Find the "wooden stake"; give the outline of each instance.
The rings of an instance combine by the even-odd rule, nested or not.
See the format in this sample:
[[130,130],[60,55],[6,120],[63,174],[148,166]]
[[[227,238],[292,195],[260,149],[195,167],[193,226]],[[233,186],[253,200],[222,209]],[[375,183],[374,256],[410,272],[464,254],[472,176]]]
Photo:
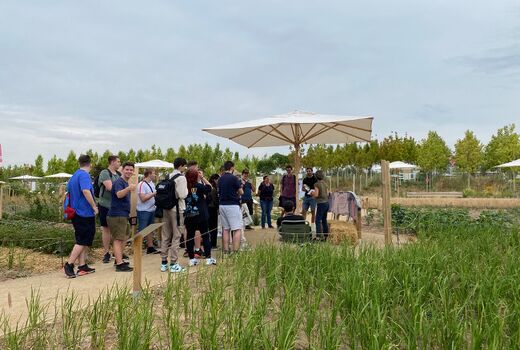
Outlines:
[[362,221],[361,208],[358,208],[357,210],[356,225],[357,232],[358,238],[358,240],[361,240],[362,238],[361,223],[362,225],[361,219]]
[[391,229],[391,203],[390,205],[391,189],[389,163],[388,161],[383,160],[381,161],[382,183],[382,194],[383,204],[382,206],[384,221],[385,244],[388,245],[392,244]]
[[0,220],[2,220],[3,212],[3,185],[0,181]]
[[141,285],[142,277],[142,245],[143,239],[142,234],[136,237],[137,222],[137,189],[139,168],[135,167],[133,176],[129,179],[129,184],[133,184],[136,186],[134,191],[131,192],[131,201],[130,218],[135,218],[135,222],[132,222],[131,229],[131,237],[135,237],[133,240],[134,266],[133,275],[133,295],[136,296],[140,295],[142,289]]

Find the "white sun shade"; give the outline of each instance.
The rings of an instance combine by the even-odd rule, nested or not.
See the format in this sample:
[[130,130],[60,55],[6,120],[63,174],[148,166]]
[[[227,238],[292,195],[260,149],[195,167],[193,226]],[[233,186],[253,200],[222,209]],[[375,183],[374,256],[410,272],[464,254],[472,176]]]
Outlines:
[[519,159],[506,163],[496,166],[499,168],[517,167],[520,167],[520,159]]
[[400,161],[394,161],[389,164],[389,168],[392,169],[414,169],[419,168],[415,165],[411,164]]
[[43,178],[29,175],[21,175],[23,176],[19,176],[10,178],[10,180],[38,180]]
[[341,144],[364,141],[369,142],[371,138],[373,117],[331,115],[296,111],[290,113],[249,121],[202,129],[212,134],[229,139],[248,148],[255,147],[265,147],[304,144]]
[[68,178],[72,177],[72,175],[67,173],[56,173],[58,174],[54,174],[45,176],[45,178]]
[[140,163],[136,163],[135,166],[141,168],[174,168],[173,164],[162,160],[152,160]]

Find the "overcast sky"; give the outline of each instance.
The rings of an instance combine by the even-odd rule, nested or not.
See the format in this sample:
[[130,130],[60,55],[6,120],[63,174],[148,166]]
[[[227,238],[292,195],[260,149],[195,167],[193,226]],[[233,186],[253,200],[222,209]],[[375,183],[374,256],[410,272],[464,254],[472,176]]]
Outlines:
[[438,131],[451,146],[469,127],[485,143],[499,127],[512,123],[520,124],[520,2],[503,0],[441,1],[336,1],[225,1],[81,1],[1,0],[0,5],[0,139],[4,152],[4,165],[32,162],[40,152],[47,161],[53,153],[64,158],[70,149],[79,152],[92,148],[97,151],[146,148],[155,143],[163,149],[191,143],[220,143],[244,154],[273,153],[272,147],[250,150],[202,132],[201,128],[287,112],[297,109],[324,113],[374,116],[374,137],[382,138],[393,131],[422,139],[430,129]]

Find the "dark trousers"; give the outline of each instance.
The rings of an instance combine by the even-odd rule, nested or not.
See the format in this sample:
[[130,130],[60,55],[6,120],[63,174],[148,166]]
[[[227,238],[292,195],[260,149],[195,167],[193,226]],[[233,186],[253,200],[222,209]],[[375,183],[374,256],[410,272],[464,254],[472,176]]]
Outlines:
[[194,258],[194,241],[195,233],[198,229],[200,231],[203,243],[204,250],[204,254],[206,258],[211,258],[211,244],[210,235],[208,231],[208,224],[207,220],[203,220],[198,222],[185,221],[186,233],[187,234],[186,241],[186,245],[188,253],[189,258],[192,259]]
[[250,200],[241,200],[243,201],[241,202],[246,204],[250,215],[253,215],[253,199],[248,199]]
[[319,235],[323,233],[324,237],[328,235],[329,231],[327,220],[327,214],[329,209],[329,205],[328,202],[324,202],[326,203],[318,203],[317,206],[315,224],[316,222],[316,234]]
[[264,228],[266,224],[270,227],[272,226],[271,217],[271,213],[273,206],[273,200],[260,200],[261,208],[262,212],[261,221],[261,227]]
[[210,207],[208,208],[209,214],[208,227],[211,232],[210,233],[210,239],[212,247],[217,247],[218,224],[218,208],[216,207]]

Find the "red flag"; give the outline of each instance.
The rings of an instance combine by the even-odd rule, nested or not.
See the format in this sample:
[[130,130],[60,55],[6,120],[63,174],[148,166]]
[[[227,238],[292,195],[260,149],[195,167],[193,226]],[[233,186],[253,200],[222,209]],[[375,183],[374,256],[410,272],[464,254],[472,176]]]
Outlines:
[[0,143],[0,165],[1,167],[3,162],[2,151],[2,146]]

